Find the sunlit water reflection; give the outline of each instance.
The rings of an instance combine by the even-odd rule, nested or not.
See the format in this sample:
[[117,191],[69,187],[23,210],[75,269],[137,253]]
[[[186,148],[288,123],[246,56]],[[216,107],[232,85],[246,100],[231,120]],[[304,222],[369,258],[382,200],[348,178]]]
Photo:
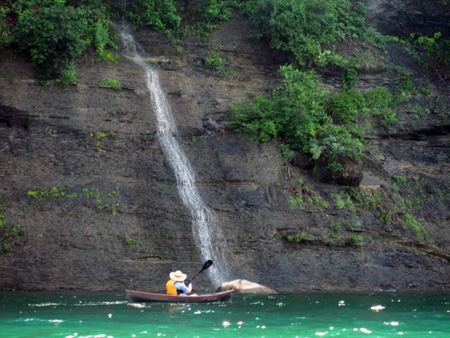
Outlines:
[[450,293],[317,293],[270,296],[251,296],[235,295],[231,301],[222,303],[196,304],[127,304],[124,293],[45,293],[3,292],[0,296],[0,337],[7,337],[144,337],[354,337],[450,337]]

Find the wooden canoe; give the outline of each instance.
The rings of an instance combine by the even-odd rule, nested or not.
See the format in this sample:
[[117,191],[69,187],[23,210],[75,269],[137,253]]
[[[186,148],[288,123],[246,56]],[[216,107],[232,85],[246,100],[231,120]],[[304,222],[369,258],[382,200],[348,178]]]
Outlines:
[[199,303],[212,302],[225,301],[230,299],[233,292],[233,290],[228,290],[226,291],[213,293],[196,295],[191,296],[187,295],[172,295],[157,293],[153,293],[138,291],[126,290],[126,294],[128,302],[134,303],[145,302],[170,302],[174,303],[178,302],[187,303]]

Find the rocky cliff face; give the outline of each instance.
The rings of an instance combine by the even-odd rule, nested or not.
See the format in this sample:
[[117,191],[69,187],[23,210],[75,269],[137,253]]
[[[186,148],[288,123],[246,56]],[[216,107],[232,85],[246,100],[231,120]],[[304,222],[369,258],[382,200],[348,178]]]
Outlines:
[[410,33],[416,33],[421,32],[428,35],[433,34],[439,31],[448,37],[448,25],[450,14],[446,1],[436,1],[432,2],[428,1],[412,0],[396,0],[392,1],[386,0],[363,0],[362,2],[369,8],[368,23],[376,28],[384,34],[404,37],[408,37]]
[[[398,189],[407,192],[411,210],[426,230],[421,239],[411,225],[380,219],[374,208],[336,207],[332,196],[343,188],[315,181],[308,161],[299,155],[289,166],[284,165],[275,146],[251,143],[229,129],[228,105],[265,92],[277,83],[277,57],[263,46],[247,41],[248,24],[241,18],[234,18],[212,35],[208,41],[189,39],[180,42],[185,52],[178,53],[163,36],[143,29],[134,34],[147,52],[147,60],[157,68],[179,129],[178,139],[196,172],[198,187],[205,201],[215,212],[225,237],[227,262],[233,278],[244,278],[282,291],[380,289],[449,289],[450,266],[449,151],[448,123],[449,85],[425,74],[401,47],[392,46],[386,63],[406,65],[413,71],[413,80],[432,89],[432,96],[421,98],[430,109],[416,120],[406,108],[401,111],[398,128],[388,134],[372,136],[375,162],[365,167],[361,190],[376,199],[375,191]],[[164,157],[156,136],[156,124],[142,70],[122,54],[118,64],[93,63],[88,55],[78,65],[79,85],[67,88],[54,84],[42,87],[34,83],[31,66],[10,52],[2,52],[1,56],[0,97],[0,202],[4,219],[3,244],[8,244],[0,258],[0,289],[49,290],[63,289],[108,290],[137,289],[162,290],[170,272],[179,269],[193,275],[204,262],[192,235],[190,215],[178,196],[175,177]],[[363,73],[360,89],[395,83],[397,79],[395,72],[381,68]],[[226,60],[223,75],[205,66],[205,58],[214,51]],[[122,90],[99,86],[101,79],[120,80]],[[196,278],[196,287],[208,289],[212,286],[205,274]],[[299,195],[310,202],[298,207],[292,204]],[[392,175],[398,175],[404,182],[393,181]],[[330,88],[337,81],[328,78]]]

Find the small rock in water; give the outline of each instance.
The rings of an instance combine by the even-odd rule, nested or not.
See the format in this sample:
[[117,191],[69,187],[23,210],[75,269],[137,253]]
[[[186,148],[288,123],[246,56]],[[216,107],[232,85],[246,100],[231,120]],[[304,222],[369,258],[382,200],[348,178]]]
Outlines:
[[277,291],[265,286],[243,279],[238,279],[236,280],[222,283],[220,287],[216,291],[224,291],[233,289],[236,292],[240,293],[263,294],[277,294]]

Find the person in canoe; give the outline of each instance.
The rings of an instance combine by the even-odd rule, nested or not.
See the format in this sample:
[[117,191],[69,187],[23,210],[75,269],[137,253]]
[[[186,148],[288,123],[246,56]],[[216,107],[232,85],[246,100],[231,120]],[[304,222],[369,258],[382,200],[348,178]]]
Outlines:
[[178,271],[172,272],[169,275],[170,279],[166,284],[167,294],[173,295],[188,294],[192,292],[192,285],[189,280],[187,283],[185,281],[187,277],[187,275],[182,273],[180,270],[176,270]]

